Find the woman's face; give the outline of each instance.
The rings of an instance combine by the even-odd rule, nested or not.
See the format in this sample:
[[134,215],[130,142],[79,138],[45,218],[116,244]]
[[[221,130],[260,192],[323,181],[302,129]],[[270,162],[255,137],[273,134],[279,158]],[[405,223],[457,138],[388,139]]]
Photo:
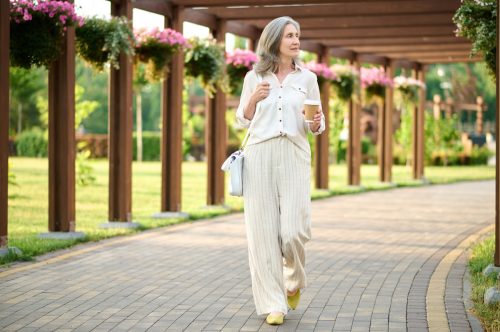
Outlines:
[[300,49],[299,33],[293,24],[287,24],[285,27],[279,50],[280,52],[280,56],[283,56],[293,58],[297,57],[299,55]]

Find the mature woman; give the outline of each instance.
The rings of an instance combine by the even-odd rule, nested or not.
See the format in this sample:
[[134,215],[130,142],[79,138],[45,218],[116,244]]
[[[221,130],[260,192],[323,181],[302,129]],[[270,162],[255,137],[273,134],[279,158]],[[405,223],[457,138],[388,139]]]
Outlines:
[[305,263],[305,243],[311,238],[310,225],[310,150],[307,138],[308,133],[319,134],[325,130],[324,117],[320,108],[314,116],[313,122],[306,122],[303,113],[304,99],[321,100],[316,75],[300,65],[298,58],[300,49],[300,25],[290,17],[279,17],[270,22],[262,32],[257,49],[260,60],[246,76],[237,113],[237,120],[243,127],[250,127],[250,134],[245,149],[244,176],[244,205],[253,293],[257,314],[267,314],[266,323],[273,325],[282,324],[288,308],[296,309],[300,298],[300,290],[306,286]]

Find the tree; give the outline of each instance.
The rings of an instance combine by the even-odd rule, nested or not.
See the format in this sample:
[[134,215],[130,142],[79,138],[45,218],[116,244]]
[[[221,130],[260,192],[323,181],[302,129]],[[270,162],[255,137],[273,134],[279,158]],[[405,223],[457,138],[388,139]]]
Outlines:
[[11,128],[16,128],[15,132],[18,134],[24,129],[40,125],[39,112],[36,106],[36,101],[38,96],[47,95],[47,71],[39,68],[28,70],[20,68],[10,67],[10,115]]

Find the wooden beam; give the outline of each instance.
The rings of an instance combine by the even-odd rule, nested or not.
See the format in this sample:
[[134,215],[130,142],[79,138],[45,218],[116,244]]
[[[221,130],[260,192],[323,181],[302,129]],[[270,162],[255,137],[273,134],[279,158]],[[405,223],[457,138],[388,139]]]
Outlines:
[[339,58],[351,60],[355,58],[356,53],[351,50],[344,49],[340,48],[329,48],[329,52],[331,56]]
[[216,28],[217,20],[217,16],[203,11],[190,9],[184,9],[184,21],[193,23],[207,27],[210,29],[214,29]]
[[[230,1],[222,0],[172,0],[173,3],[177,5],[182,5],[186,7],[199,7],[222,6],[255,6],[264,4],[262,0],[234,0]],[[288,5],[307,4],[307,1],[301,0],[303,1],[277,0],[270,1],[266,1],[265,4],[268,5]],[[346,1],[344,0],[316,0],[313,2],[318,4],[325,3],[341,3]],[[364,0],[362,2],[378,2],[381,0]],[[390,1],[399,1],[397,0],[385,0],[385,2]],[[140,2],[145,0],[136,0]],[[354,2],[359,2],[361,1],[351,1]]]
[[[424,179],[425,149],[425,113],[426,93],[426,89],[420,89],[419,91],[418,112],[417,122],[418,120],[417,128],[418,132],[417,133],[417,149],[416,153],[417,161],[415,172],[418,179]],[[420,64],[417,68],[417,79],[425,83],[426,75],[426,66]]]
[[[213,98],[209,99],[207,105],[205,133],[205,148],[207,160],[207,205],[220,205],[224,204],[224,190],[225,179],[224,174],[220,168],[227,156],[227,143],[228,129],[226,121],[226,94],[218,88]],[[217,28],[211,32],[218,42],[225,43],[226,23],[223,19],[217,22]]]
[[417,61],[423,64],[437,64],[456,63],[464,63],[475,62],[479,62],[483,61],[483,59],[476,57],[472,58],[468,57],[464,57],[442,56],[444,57],[429,58],[419,59],[415,59],[415,61]]
[[[348,185],[359,186],[361,178],[361,160],[362,156],[361,147],[361,124],[360,120],[361,108],[361,95],[359,87],[355,90],[355,95],[350,99],[348,104],[349,110],[348,109],[349,128],[347,154],[348,178]],[[359,73],[361,64],[355,56],[354,59],[350,61],[351,64]]]
[[260,36],[262,31],[254,26],[233,21],[229,22],[228,21],[226,25],[227,27],[227,32],[230,33],[243,37],[245,37],[251,39],[258,39]]
[[410,14],[434,14],[443,12],[447,13],[458,10],[460,4],[460,0],[453,0],[431,1],[423,0],[421,1],[384,1],[362,2],[349,2],[322,4],[309,4],[301,6],[274,6],[222,7],[214,7],[195,9],[201,11],[213,13],[219,17],[229,20],[250,19],[272,19],[280,16],[287,15],[292,17],[300,22],[301,18],[312,17],[343,17],[347,15],[354,16],[399,14],[397,15]]
[[[130,57],[122,53],[119,57],[119,70],[115,69],[111,67],[110,74],[109,115],[109,221],[116,221],[125,222],[132,221],[132,132],[133,122],[132,99],[132,63]],[[131,0],[121,0],[111,5],[111,16],[124,16],[130,20],[132,19],[132,10],[133,6]]]
[[335,28],[325,29],[301,30],[301,39],[318,39],[331,37],[340,38],[378,37],[408,37],[431,36],[453,36],[456,26],[451,24],[446,25],[433,27],[424,27],[419,25],[402,27],[391,27],[365,28],[359,28],[339,29]]
[[359,62],[372,64],[376,64],[384,66],[388,63],[388,59],[385,57],[376,55],[366,54],[358,54],[356,57]]
[[[384,104],[379,119],[379,138],[378,142],[379,146],[379,177],[381,182],[391,182],[392,178],[392,154],[393,132],[393,127],[392,123],[393,115],[393,88],[388,85],[385,90]],[[394,64],[390,60],[385,67],[385,72],[388,77],[393,78],[394,74]]]
[[62,52],[59,58],[53,62],[49,70],[48,89],[49,119],[49,140],[48,144],[49,166],[49,223],[48,228],[50,232],[75,232],[75,153],[76,147],[75,138],[75,27],[68,27],[63,40]]
[[321,43],[327,46],[340,46],[345,47],[356,46],[360,47],[365,46],[400,46],[404,45],[410,48],[420,45],[442,45],[446,44],[451,45],[455,44],[470,43],[466,38],[451,36],[427,36],[405,37],[372,37],[366,38],[362,37],[342,39],[336,37],[318,39],[317,42]]
[[305,41],[301,40],[300,43],[300,45],[301,49],[312,53],[320,53],[322,50],[323,46],[320,44],[313,41]]
[[418,45],[414,45],[410,48],[408,45],[374,46],[355,46],[351,47],[355,52],[366,53],[382,53],[387,54],[396,53],[400,54],[407,53],[425,53],[427,54],[449,52],[460,51],[464,53],[470,52],[472,46],[470,42],[464,43],[447,44],[435,45],[428,45],[422,44]]
[[9,13],[10,11],[9,0],[0,0],[0,48],[3,52],[0,52],[0,248],[7,248],[8,244],[8,169],[9,147],[9,58],[10,32]]
[[[162,185],[161,212],[177,212],[181,210],[181,190],[182,168],[182,132],[183,128],[182,115],[182,107],[183,103],[182,99],[183,85],[184,57],[182,51],[173,56],[170,68],[170,73],[166,82],[163,87],[163,99],[162,140],[161,152],[162,162]],[[183,32],[184,12],[184,8],[179,6],[173,6],[173,17],[169,23],[169,27],[181,33]]]
[[[330,81],[325,81],[320,87],[320,96],[323,113],[325,117],[325,131],[316,137],[315,142],[315,160],[314,164],[315,182],[316,189],[328,189],[329,185],[329,120],[330,116],[329,101]],[[321,53],[318,54],[319,63],[329,64],[329,53],[327,48],[323,48]]]
[[133,1],[134,8],[143,10],[170,18],[172,17],[172,4],[167,0],[143,0],[137,1]]
[[[390,26],[394,27],[399,26],[399,27],[419,25],[426,26],[430,26],[449,25],[452,21],[454,10],[446,13],[418,14],[405,14],[399,15],[395,14],[389,15],[371,15],[355,16],[345,15],[334,19],[328,16],[308,17],[300,18],[299,23],[302,30],[313,29],[336,28],[350,28],[369,27],[373,28]],[[263,27],[270,21],[266,19],[248,19],[244,20],[239,20],[239,22],[250,24],[260,27]]]
[[500,141],[499,137],[500,131],[500,81],[500,72],[499,67],[500,63],[499,58],[500,54],[498,51],[500,44],[499,40],[500,36],[500,22],[499,20],[500,10],[497,2],[496,15],[497,19],[496,26],[496,74],[496,122],[496,162],[495,193],[495,246],[494,265],[498,267],[500,264]]

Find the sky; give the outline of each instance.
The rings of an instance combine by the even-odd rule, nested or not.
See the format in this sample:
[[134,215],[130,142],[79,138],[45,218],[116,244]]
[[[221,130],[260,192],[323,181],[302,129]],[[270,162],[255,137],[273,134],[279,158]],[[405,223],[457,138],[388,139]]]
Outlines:
[[[95,16],[106,18],[110,18],[110,2],[105,0],[75,0],[74,3],[78,14],[85,17],[88,16],[90,17]],[[133,9],[133,24],[134,28],[152,28],[156,27],[160,28],[164,28],[164,20],[163,16],[138,9]],[[188,38],[193,36],[206,37],[209,35],[209,28],[187,22],[184,22],[183,29],[183,35]],[[234,47],[234,36],[231,34],[226,34],[226,50],[232,50]]]

